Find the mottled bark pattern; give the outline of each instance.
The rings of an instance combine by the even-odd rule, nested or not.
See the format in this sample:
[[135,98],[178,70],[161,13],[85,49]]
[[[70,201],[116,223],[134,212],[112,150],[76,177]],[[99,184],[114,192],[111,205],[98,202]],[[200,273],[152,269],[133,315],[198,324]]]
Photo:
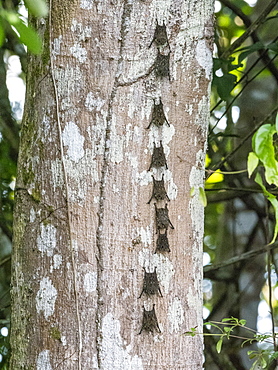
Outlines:
[[[102,369],[131,369],[189,370],[202,368],[202,338],[181,335],[193,326],[202,332],[202,262],[203,208],[196,195],[190,196],[190,189],[203,187],[204,164],[209,106],[209,87],[211,76],[211,54],[213,35],[213,0],[131,1],[127,0],[69,1],[51,0],[49,17],[33,22],[43,40],[43,53],[38,56],[29,56],[25,112],[22,124],[17,183],[12,264],[12,283],[11,370],[32,369],[40,370],[51,369],[67,370]],[[138,299],[144,284],[142,268],[156,273],[154,286]],[[152,177],[167,189],[167,193],[153,198],[156,205],[146,203],[155,185]],[[157,290],[156,277],[163,296]]]

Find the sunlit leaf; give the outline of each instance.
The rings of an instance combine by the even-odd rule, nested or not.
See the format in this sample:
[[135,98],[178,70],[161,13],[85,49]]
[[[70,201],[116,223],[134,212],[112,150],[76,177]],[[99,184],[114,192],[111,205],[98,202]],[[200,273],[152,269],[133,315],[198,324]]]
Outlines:
[[48,13],[48,8],[44,0],[24,0],[24,2],[26,6],[32,15],[39,17],[43,17],[47,15]]
[[255,179],[255,181],[259,184],[262,189],[264,194],[272,205],[274,209],[275,215],[275,221],[274,234],[272,239],[270,243],[268,244],[272,244],[276,240],[278,233],[278,201],[274,195],[268,192],[263,184],[262,179],[259,173],[257,173]]
[[224,175],[220,173],[220,170],[217,170],[206,180],[206,184],[218,183],[223,181],[224,179]]
[[267,362],[263,356],[261,359],[261,365],[264,370],[267,366]]
[[199,188],[199,199],[202,205],[205,207],[207,206],[207,200],[204,188],[200,187]]
[[217,353],[220,353],[222,348],[223,340],[222,338],[217,342],[216,347]]
[[264,124],[266,125],[261,126],[255,134],[253,138],[253,148],[255,153],[259,159],[263,164],[265,168],[265,178],[268,184],[274,184],[278,187],[278,163],[275,157],[275,149],[273,143],[273,136],[276,132],[275,126],[268,124]]
[[2,20],[0,16],[0,48],[3,44],[5,39],[5,34],[4,29],[2,25]]
[[18,22],[16,22],[12,25],[15,27],[19,34],[19,38],[21,42],[25,44],[29,50],[30,51],[35,54],[39,54],[41,52],[42,46],[41,40],[36,32],[29,26],[27,27],[21,20]]
[[206,154],[205,159],[205,168],[207,168],[211,162],[211,158],[207,155],[209,154]]
[[248,175],[250,178],[252,174],[258,165],[259,161],[259,159],[255,153],[254,152],[250,152],[248,156],[247,165]]
[[239,56],[238,58],[238,62],[241,63],[247,56],[256,51],[260,50],[265,49],[265,47],[263,43],[259,41],[259,42],[253,44],[247,47],[243,48],[237,51],[242,51]]

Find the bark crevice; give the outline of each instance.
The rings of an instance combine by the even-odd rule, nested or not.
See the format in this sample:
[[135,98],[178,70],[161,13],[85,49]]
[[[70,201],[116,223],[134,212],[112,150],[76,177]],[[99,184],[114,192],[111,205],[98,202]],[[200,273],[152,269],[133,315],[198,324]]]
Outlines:
[[103,249],[104,237],[103,232],[105,225],[104,226],[105,195],[109,163],[110,146],[111,132],[113,109],[115,98],[119,87],[122,86],[119,79],[121,75],[121,69],[123,61],[123,52],[125,40],[128,30],[128,25],[131,15],[132,5],[129,0],[125,0],[124,2],[121,20],[121,27],[120,32],[121,38],[119,41],[119,56],[112,89],[108,102],[108,107],[107,111],[105,132],[104,147],[99,193],[98,224],[96,233],[97,261],[97,286],[96,286],[98,298],[97,298],[96,321],[97,332],[96,335],[96,343],[98,367],[100,370],[102,366],[101,353],[102,330],[101,326],[104,313],[102,309],[103,303],[103,298],[102,275],[104,267],[103,262]]

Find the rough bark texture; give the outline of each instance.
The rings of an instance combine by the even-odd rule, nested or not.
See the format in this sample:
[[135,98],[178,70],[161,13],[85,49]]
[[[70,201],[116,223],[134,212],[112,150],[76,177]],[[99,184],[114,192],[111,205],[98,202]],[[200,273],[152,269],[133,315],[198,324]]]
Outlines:
[[[201,1],[92,1],[63,2],[63,9],[57,0],[50,3],[50,19],[38,21],[38,27],[46,42],[42,57],[31,57],[29,62],[27,96],[22,132],[16,195],[15,228],[13,262],[13,308],[11,341],[13,350],[10,369],[200,369],[202,365],[202,341],[200,337],[186,337],[181,334],[195,326],[202,332],[202,258],[203,208],[199,200],[199,187],[203,187],[203,172],[209,104],[209,86],[212,62],[211,58],[213,1]],[[167,206],[174,229],[168,228],[170,252],[156,253],[156,239],[155,201],[159,209]],[[144,275],[155,269],[162,296],[142,293]],[[159,330],[149,333],[142,329],[143,311],[151,311],[154,303]],[[157,76],[161,68],[153,68],[159,48],[163,55],[170,55],[169,77]],[[168,123],[158,126],[153,124],[147,129],[152,117],[153,106],[161,100]],[[170,45],[160,46],[155,42],[150,47],[157,23],[165,25]],[[163,146],[168,168],[150,166],[154,147]],[[170,200],[153,198],[149,204],[154,185],[153,176],[157,180],[164,179],[165,189]],[[70,12],[66,13],[67,3],[71,3]],[[190,196],[192,187],[196,191]]]

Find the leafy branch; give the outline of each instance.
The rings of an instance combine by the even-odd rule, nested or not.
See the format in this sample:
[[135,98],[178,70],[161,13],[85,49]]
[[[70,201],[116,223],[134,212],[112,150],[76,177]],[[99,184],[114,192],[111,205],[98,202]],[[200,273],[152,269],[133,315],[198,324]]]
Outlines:
[[[273,334],[262,334],[255,332],[257,331],[246,326],[246,320],[233,317],[228,318],[223,318],[221,322],[217,321],[209,321],[202,324],[206,327],[212,327],[218,331],[217,333],[199,333],[195,327],[184,333],[184,335],[194,337],[197,335],[207,336],[208,337],[210,336],[219,338],[216,343],[216,350],[218,354],[221,353],[222,348],[224,339],[236,338],[242,341],[241,346],[242,348],[245,344],[250,345],[255,342],[258,343],[266,343],[273,344]],[[268,349],[266,350],[250,351],[246,352],[251,360],[255,359],[250,370],[257,368],[259,365],[262,369],[266,369],[273,359],[278,358],[278,352]],[[239,335],[233,334],[233,331],[238,328],[243,330],[247,332],[246,336]],[[278,335],[276,332],[274,336]]]

